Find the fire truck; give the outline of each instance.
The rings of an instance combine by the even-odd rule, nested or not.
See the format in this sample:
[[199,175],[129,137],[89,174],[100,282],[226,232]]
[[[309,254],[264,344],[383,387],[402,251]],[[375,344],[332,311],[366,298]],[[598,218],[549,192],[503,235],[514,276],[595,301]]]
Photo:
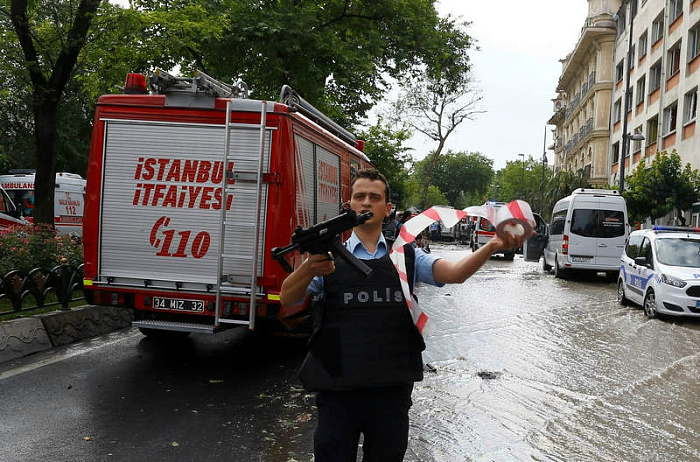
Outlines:
[[[84,289],[88,303],[133,308],[133,325],[147,335],[202,333],[210,334],[238,326],[274,328],[275,332],[303,336],[309,312],[305,302],[297,306],[281,306],[278,295],[287,273],[271,256],[271,249],[287,245],[297,225],[305,228],[338,215],[349,196],[350,183],[356,170],[373,165],[364,152],[364,142],[327,117],[287,86],[282,87],[279,102],[250,99],[247,85],[242,81],[227,85],[198,71],[193,77],[177,77],[158,69],[148,75],[128,74],[122,94],[103,95],[97,102],[88,168],[84,228]],[[298,252],[287,259],[294,269],[302,262]]]

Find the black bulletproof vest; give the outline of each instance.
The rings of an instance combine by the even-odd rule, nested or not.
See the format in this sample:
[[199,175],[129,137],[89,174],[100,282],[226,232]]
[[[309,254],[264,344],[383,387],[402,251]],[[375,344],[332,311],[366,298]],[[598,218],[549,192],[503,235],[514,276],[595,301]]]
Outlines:
[[[310,348],[300,371],[299,376],[306,389],[313,391],[330,390],[348,390],[408,383],[423,380],[423,366],[421,352],[426,347],[422,337],[413,323],[404,299],[398,275],[390,259],[386,256],[380,259],[363,261],[374,270],[369,278],[365,279],[341,259],[336,259],[336,271],[324,280],[326,299],[322,304],[322,318],[310,344]],[[414,261],[412,249],[406,256],[406,263],[412,280]]]

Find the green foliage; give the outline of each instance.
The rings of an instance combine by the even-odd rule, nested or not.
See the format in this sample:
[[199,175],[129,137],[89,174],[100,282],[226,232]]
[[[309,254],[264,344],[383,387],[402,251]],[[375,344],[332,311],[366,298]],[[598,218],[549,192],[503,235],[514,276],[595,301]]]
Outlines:
[[638,165],[633,174],[627,178],[627,187],[623,194],[626,199],[629,217],[631,222],[643,221],[647,218],[654,220],[662,217],[676,210],[687,210],[699,199],[700,183],[700,176],[696,169],[692,169],[689,163],[683,168],[680,157],[675,150],[670,154],[664,151],[657,153],[650,167],[646,167],[644,158]]
[[554,205],[558,200],[571,194],[577,188],[591,188],[588,176],[583,169],[575,172],[567,171],[561,171],[554,175],[549,167],[534,159],[530,156],[526,159],[507,162],[506,167],[497,172],[488,194],[489,199],[507,202],[516,199],[522,199],[529,203],[534,212],[538,212],[547,220]]
[[309,0],[251,2],[247,0],[196,1],[175,2],[137,1],[139,8],[170,13],[186,6],[201,5],[209,14],[209,20],[221,25],[221,34],[204,34],[192,39],[181,48],[183,71],[198,67],[213,76],[221,79],[241,77],[252,87],[254,97],[272,99],[278,96],[282,85],[289,85],[312,104],[343,125],[350,126],[360,121],[388,88],[386,77],[396,78],[413,73],[435,59],[435,55],[444,56],[443,62],[458,61],[465,52],[461,46],[465,41],[445,41],[443,22],[454,24],[453,20],[439,18],[434,1],[414,0],[359,1],[332,0],[321,2]]
[[[404,208],[415,207],[422,210],[421,204],[423,187],[423,181],[418,175],[412,175],[406,183],[405,187],[406,195],[407,195]],[[450,205],[447,199],[435,185],[430,185],[428,192],[426,209],[434,205]]]
[[358,134],[359,138],[366,140],[365,153],[375,164],[377,169],[385,175],[388,179],[392,194],[397,199],[391,198],[392,202],[397,200],[393,207],[404,207],[405,195],[404,185],[409,176],[404,166],[412,160],[408,152],[410,148],[402,146],[404,142],[410,138],[410,134],[404,130],[394,131],[388,127],[383,125],[381,118],[376,124]]
[[[438,188],[445,196],[449,204],[458,209],[462,209],[471,205],[475,197],[480,198],[484,196],[494,176],[493,167],[493,160],[486,158],[482,153],[448,152],[437,159],[433,173],[432,184]],[[426,158],[414,164],[415,174],[420,178],[425,178],[431,159],[431,155]]]
[[0,232],[0,275],[6,275],[9,271],[17,269],[26,272],[38,267],[50,269],[57,265],[61,264],[62,259],[66,257],[68,264],[78,267],[83,261],[83,248],[81,243],[67,235],[58,234],[55,230],[42,226],[24,225],[5,229]]

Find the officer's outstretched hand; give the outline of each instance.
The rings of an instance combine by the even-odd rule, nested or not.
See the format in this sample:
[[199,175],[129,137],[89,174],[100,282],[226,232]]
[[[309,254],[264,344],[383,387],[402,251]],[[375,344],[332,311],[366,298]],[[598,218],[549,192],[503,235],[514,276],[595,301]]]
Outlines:
[[[497,249],[510,249],[522,247],[524,242],[536,234],[534,230],[530,228],[521,235],[512,233],[512,232],[506,229],[503,233],[503,238],[496,235],[492,238]],[[522,229],[522,226],[514,223],[514,227]]]

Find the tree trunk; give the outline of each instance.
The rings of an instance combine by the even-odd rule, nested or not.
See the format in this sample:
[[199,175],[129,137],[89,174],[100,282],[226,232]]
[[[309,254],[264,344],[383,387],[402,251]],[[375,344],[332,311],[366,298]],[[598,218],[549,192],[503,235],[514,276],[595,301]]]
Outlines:
[[428,206],[427,202],[428,198],[428,190],[432,180],[434,169],[437,163],[439,157],[444,146],[444,141],[445,140],[441,139],[437,148],[433,154],[428,169],[422,191],[420,201],[421,210],[425,210]]
[[34,218],[35,224],[44,224],[54,228],[54,207],[55,183],[58,143],[57,120],[57,113],[58,101],[50,97],[40,101],[35,101],[34,108],[36,155],[36,174],[34,188],[35,199]]

